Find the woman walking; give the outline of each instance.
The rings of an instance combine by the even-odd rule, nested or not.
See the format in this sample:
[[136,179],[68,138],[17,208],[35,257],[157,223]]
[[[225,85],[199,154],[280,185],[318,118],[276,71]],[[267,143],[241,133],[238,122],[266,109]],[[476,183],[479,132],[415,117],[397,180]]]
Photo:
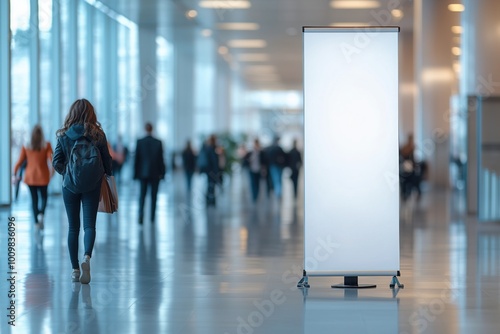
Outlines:
[[[45,141],[43,131],[40,125],[36,125],[32,130],[30,143],[27,147],[23,146],[21,152],[20,156],[14,168],[14,175],[16,175],[23,164],[26,162],[26,169],[24,178],[24,182],[28,185],[31,194],[32,202],[32,209],[36,228],[43,229],[44,215],[48,197],[47,192],[47,188],[53,172],[49,167],[49,162],[52,158],[53,151],[50,143]],[[41,202],[39,207],[39,197]]]
[[[100,196],[101,183],[104,173],[111,176],[112,170],[112,160],[108,148],[106,136],[98,121],[92,104],[87,99],[79,99],[73,103],[65,120],[62,128],[57,131],[57,145],[54,153],[53,164],[55,170],[63,176],[62,193],[69,224],[68,235],[68,247],[73,270],[72,275],[72,281],[87,284],[91,281],[90,270],[90,261],[95,239],[95,227]],[[83,208],[84,250],[84,258],[81,265],[81,272],[78,260],[78,244],[80,228],[80,207]]]

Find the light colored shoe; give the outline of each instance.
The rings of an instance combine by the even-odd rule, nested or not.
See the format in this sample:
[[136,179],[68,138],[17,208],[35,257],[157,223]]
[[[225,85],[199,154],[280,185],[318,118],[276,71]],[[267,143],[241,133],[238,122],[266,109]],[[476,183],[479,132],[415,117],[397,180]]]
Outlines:
[[44,215],[43,213],[39,213],[37,216],[38,224],[39,229],[42,230],[44,229]]
[[80,278],[80,282],[83,284],[87,284],[89,283],[91,279],[90,272],[90,257],[86,256],[85,255],[84,259],[81,264],[82,274]]
[[74,269],[72,273],[72,282],[80,282],[80,270],[78,269]]

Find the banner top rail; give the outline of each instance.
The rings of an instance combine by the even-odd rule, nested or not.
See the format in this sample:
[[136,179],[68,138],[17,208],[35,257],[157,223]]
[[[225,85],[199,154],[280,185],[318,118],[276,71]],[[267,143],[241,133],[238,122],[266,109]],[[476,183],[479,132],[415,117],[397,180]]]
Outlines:
[[303,32],[362,32],[400,32],[400,27],[398,26],[344,26],[340,27],[332,26],[303,26]]

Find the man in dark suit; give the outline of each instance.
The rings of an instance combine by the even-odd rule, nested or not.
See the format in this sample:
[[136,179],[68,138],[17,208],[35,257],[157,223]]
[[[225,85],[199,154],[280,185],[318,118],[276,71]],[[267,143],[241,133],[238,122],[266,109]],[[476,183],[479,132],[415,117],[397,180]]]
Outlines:
[[219,163],[218,158],[216,151],[216,147],[217,139],[215,135],[211,135],[206,142],[201,150],[199,154],[197,163],[200,173],[205,173],[207,176],[207,182],[206,205],[209,206],[216,206],[216,201],[215,186],[220,179],[220,175],[221,171],[219,167]]
[[151,186],[151,222],[153,223],[155,219],[156,203],[158,188],[160,180],[164,178],[166,170],[163,155],[163,151],[162,142],[152,136],[153,127],[150,123],[146,123],[145,128],[147,134],[144,138],[137,140],[134,165],[134,179],[138,179],[140,183],[139,216],[139,224],[143,223],[144,206],[147,188]]

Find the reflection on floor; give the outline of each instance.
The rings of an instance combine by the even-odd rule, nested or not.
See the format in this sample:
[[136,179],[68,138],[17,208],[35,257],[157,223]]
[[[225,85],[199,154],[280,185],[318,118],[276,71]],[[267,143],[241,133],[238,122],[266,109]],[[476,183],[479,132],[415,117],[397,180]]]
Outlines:
[[[311,289],[301,290],[295,286],[301,275],[303,252],[303,208],[300,200],[294,203],[289,182],[285,179],[285,195],[281,202],[262,195],[257,205],[251,205],[246,175],[236,175],[219,190],[217,208],[206,208],[203,202],[204,179],[197,177],[190,202],[186,200],[182,173],[178,172],[162,183],[156,224],[137,225],[137,184],[125,183],[120,186],[120,211],[113,215],[99,214],[90,286],[70,281],[71,268],[66,244],[67,222],[61,196],[50,196],[43,234],[36,233],[29,209],[30,202],[26,190],[10,209],[1,209],[0,263],[2,282],[0,286],[1,333],[228,333],[500,333],[500,226],[493,224],[480,225],[462,213],[464,200],[460,195],[442,191],[427,192],[420,202],[410,201],[401,208],[401,281],[406,287],[398,291],[389,289],[390,277],[361,277],[359,283],[376,283],[377,289],[350,291],[331,289],[329,285],[343,282],[339,277],[310,278]],[[8,252],[6,240],[8,217],[16,218],[15,285],[9,284]],[[8,325],[10,313],[15,314],[15,327]],[[15,311],[8,310],[11,301],[15,302]],[[14,289],[15,297],[8,297],[10,289]]]

